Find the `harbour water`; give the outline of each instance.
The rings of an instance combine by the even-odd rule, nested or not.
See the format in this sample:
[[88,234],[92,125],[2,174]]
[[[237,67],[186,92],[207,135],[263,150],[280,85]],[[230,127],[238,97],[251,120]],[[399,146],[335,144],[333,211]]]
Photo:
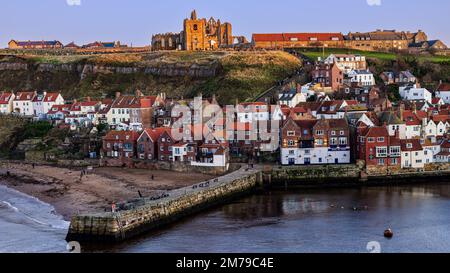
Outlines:
[[[368,252],[367,246],[369,242],[378,242],[382,252],[450,252],[450,184],[443,183],[442,179],[423,185],[337,189],[328,189],[276,191],[256,194],[196,215],[163,229],[113,247],[98,248],[94,251],[103,252],[145,252],[152,253],[205,252],[234,253],[238,252],[315,253],[343,252],[358,253]],[[0,187],[0,252],[65,252],[65,237],[67,223],[52,211],[52,207],[28,196]],[[386,228],[392,228],[396,234],[392,240],[384,239],[383,233]]]
[[[268,192],[251,196],[209,211],[160,231],[120,246],[113,250],[119,252],[217,252],[223,253],[234,252],[319,253],[367,253],[369,242],[378,242],[382,252],[394,253],[439,252],[450,252],[450,184],[434,184],[425,186],[385,187],[375,187],[355,189],[333,189],[301,190],[294,192]],[[396,234],[392,240],[385,239],[383,233],[386,228],[392,228]]]

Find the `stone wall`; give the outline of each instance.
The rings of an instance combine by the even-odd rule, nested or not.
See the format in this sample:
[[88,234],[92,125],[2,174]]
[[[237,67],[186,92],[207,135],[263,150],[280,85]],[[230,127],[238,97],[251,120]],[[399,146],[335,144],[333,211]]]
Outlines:
[[274,186],[284,186],[307,185],[315,185],[324,183],[331,184],[335,182],[339,184],[343,182],[359,180],[361,177],[361,169],[356,165],[349,164],[349,165],[307,166],[280,167],[276,167],[269,171],[264,171],[264,177],[267,183],[270,183]]
[[[208,207],[222,203],[228,199],[252,190],[256,187],[260,180],[258,174],[252,174],[227,182],[206,188],[198,191],[171,197],[162,202],[141,200],[140,204],[136,203],[136,207],[131,209],[115,213],[106,213],[95,215],[76,216],[72,219],[67,238],[68,241],[90,242],[118,242],[130,238],[172,222]],[[181,190],[177,190],[172,193],[176,195]]]
[[450,172],[450,163],[436,163],[432,164],[425,164],[425,169],[414,169],[416,168],[403,169],[398,166],[394,167],[390,166],[366,166],[366,172],[369,177],[390,176],[399,176],[407,174],[419,174],[425,172],[425,173],[444,172]]
[[438,164],[427,164],[424,169],[402,169],[398,167],[387,167],[369,166],[367,167],[360,163],[355,165],[303,166],[281,167],[272,167],[263,171],[265,183],[275,187],[308,186],[334,186],[357,185],[363,183],[375,184],[384,183],[390,183],[394,180],[406,180],[413,178],[422,179],[426,177],[431,177],[448,176],[450,173],[450,163]]
[[100,166],[115,167],[124,167],[141,169],[164,170],[179,172],[198,172],[203,174],[216,175],[220,175],[237,170],[240,166],[237,164],[230,164],[228,168],[226,167],[209,167],[193,166],[188,163],[176,162],[151,161],[135,160],[131,159],[124,161],[116,159],[105,158],[100,161]]

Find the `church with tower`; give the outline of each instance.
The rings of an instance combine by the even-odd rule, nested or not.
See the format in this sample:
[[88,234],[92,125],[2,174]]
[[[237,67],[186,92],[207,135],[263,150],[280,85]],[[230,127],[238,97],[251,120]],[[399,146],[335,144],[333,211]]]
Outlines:
[[198,18],[195,9],[191,14],[190,18],[185,19],[183,25],[183,31],[179,33],[173,33],[157,34],[152,37],[152,50],[156,51],[161,50],[176,50],[199,51],[214,50],[229,47],[233,45],[234,39],[232,33],[232,26],[229,22],[221,23],[220,19],[216,21],[212,16],[209,20],[205,18]]

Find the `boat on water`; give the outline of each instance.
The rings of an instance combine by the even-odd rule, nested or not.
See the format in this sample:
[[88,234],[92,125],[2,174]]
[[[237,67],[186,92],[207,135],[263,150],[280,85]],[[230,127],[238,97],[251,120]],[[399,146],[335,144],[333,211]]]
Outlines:
[[393,229],[387,229],[386,231],[385,229],[384,236],[384,237],[389,238],[393,238],[394,234],[392,230]]

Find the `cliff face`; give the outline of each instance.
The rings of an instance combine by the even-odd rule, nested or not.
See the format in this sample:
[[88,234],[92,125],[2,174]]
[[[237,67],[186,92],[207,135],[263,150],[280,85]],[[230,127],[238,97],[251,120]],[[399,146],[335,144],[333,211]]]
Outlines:
[[[285,77],[300,65],[295,60],[283,55],[277,56],[272,54],[262,53],[251,63],[244,61],[239,64],[235,63],[236,57],[245,58],[248,53],[239,54],[197,53],[174,53],[135,54],[131,56],[126,55],[112,54],[106,56],[82,57],[75,56],[71,57],[21,56],[0,55],[0,90],[46,90],[51,91],[60,90],[66,98],[80,98],[86,96],[98,97],[103,96],[113,96],[117,91],[133,93],[138,88],[146,94],[154,94],[166,92],[168,96],[179,97],[185,97],[192,96],[198,93],[217,94],[220,99],[222,93],[229,91],[228,86],[233,85],[234,95],[225,94],[222,101],[227,102],[237,99],[247,99],[248,90],[259,89],[254,92],[260,92],[269,87],[278,80]],[[256,76],[251,87],[247,79],[242,78],[246,69]],[[266,61],[273,63],[278,62],[274,67],[268,69]],[[263,76],[261,83],[257,80]],[[241,93],[239,89],[246,89]]]
[[221,72],[222,68],[220,63],[216,61],[205,65],[199,65],[195,63],[190,65],[166,64],[162,64],[150,66],[114,66],[91,64],[79,64],[75,63],[69,64],[63,64],[41,63],[36,64],[23,62],[13,62],[0,62],[0,72],[19,71],[26,71],[30,73],[42,72],[55,73],[71,73],[80,74],[80,81],[92,74],[131,74],[142,73],[155,76],[172,77],[180,77],[203,78],[215,77]]

